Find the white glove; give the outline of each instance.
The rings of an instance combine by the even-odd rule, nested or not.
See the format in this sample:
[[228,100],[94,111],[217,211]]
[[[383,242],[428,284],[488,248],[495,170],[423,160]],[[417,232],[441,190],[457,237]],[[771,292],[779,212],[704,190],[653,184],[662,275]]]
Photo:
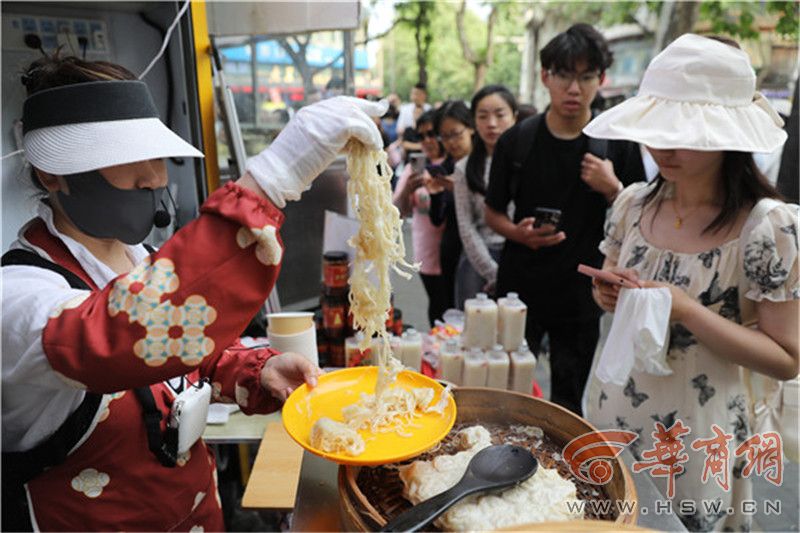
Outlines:
[[303,192],[309,189],[313,180],[329,166],[351,138],[355,138],[370,148],[378,150],[383,149],[383,141],[376,125],[372,118],[382,116],[388,108],[387,101],[374,102],[347,96],[338,96],[302,108],[286,126],[268,148],[247,161],[246,169],[278,208],[284,208],[287,200],[298,200]]

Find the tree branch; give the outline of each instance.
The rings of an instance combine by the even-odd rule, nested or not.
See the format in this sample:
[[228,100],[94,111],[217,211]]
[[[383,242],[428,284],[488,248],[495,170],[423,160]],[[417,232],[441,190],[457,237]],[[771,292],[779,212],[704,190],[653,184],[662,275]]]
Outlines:
[[414,24],[414,20],[406,18],[400,17],[393,21],[392,25],[386,30],[382,32],[375,35],[366,37],[364,40],[360,41],[355,44],[357,46],[362,46],[367,44],[368,42],[382,38],[389,34],[397,25],[402,23],[409,24]]
[[491,65],[493,61],[494,45],[493,33],[498,14],[497,4],[493,4],[491,10],[487,23],[487,43],[484,63],[488,66]]
[[464,24],[464,17],[466,9],[466,0],[461,0],[461,3],[456,15],[456,21],[458,36],[465,59],[470,63],[477,66],[479,60],[475,53],[470,46],[467,39]]
[[300,40],[301,35],[297,35],[293,37],[299,46],[303,49],[305,49],[309,43],[311,38],[311,34],[307,34],[304,42]]
[[344,51],[343,51],[326,64],[322,66],[318,67],[314,67],[311,71],[312,75],[331,67],[344,56]]
[[[300,65],[304,62],[305,56],[304,54],[300,54],[296,51],[293,48],[286,38],[282,37],[275,39],[281,47],[289,54],[292,60],[296,65]],[[300,51],[304,51],[302,47]],[[298,42],[298,47],[300,46]]]

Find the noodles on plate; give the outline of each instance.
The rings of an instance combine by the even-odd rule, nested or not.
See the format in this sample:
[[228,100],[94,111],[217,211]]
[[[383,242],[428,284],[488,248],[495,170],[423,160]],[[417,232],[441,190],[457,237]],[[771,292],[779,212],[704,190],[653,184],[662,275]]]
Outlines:
[[[372,150],[357,142],[350,142],[348,146],[347,165],[350,176],[347,187],[353,210],[360,223],[359,232],[348,242],[356,251],[350,278],[350,306],[354,327],[364,333],[359,345],[360,350],[368,350],[373,337],[377,336],[380,340],[377,352],[378,377],[374,394],[362,394],[359,401],[342,409],[344,424],[354,430],[367,430],[373,433],[395,432],[403,436],[411,436],[403,430],[413,423],[413,418],[430,411],[442,413],[446,402],[445,393],[437,404],[433,406],[434,390],[429,388],[406,389],[394,386],[397,375],[404,367],[392,354],[389,335],[385,325],[391,305],[391,269],[408,280],[419,265],[405,261],[405,248],[402,235],[402,220],[398,209],[392,204],[391,173],[384,150]],[[328,452],[342,451],[351,455],[354,448],[342,446],[336,449],[323,449]],[[320,442],[336,443],[342,440],[319,438]]]

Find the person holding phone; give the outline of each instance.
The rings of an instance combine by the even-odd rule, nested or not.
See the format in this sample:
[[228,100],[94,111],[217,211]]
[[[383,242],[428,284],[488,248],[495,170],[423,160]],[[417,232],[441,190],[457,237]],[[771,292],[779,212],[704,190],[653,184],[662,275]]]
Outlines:
[[427,111],[417,118],[417,133],[421,139],[422,153],[412,154],[409,164],[405,166],[398,180],[393,196],[393,201],[404,217],[411,215],[412,243],[415,262],[420,263],[420,275],[428,297],[428,316],[431,327],[437,319],[441,319],[448,306],[447,294],[441,268],[440,248],[444,226],[434,226],[429,215],[431,202],[430,192],[425,184],[433,179],[430,173],[444,173],[445,167],[449,162],[441,142],[435,130],[435,111]]
[[453,173],[456,216],[463,249],[456,274],[455,298],[458,307],[463,309],[465,300],[472,298],[479,292],[494,293],[497,275],[497,264],[505,239],[487,226],[484,216],[484,200],[494,148],[499,137],[515,123],[517,108],[516,100],[509,90],[501,85],[488,85],[480,90],[473,96],[470,107],[477,133],[473,140],[473,146],[469,156],[457,162]]
[[[441,263],[447,296],[448,308],[455,307],[455,276],[462,249],[462,244],[458,229],[453,191],[454,185],[452,175],[453,169],[452,165],[445,169],[445,174],[438,177],[432,176],[427,184],[428,189],[431,193],[431,205],[430,218],[435,226],[444,226],[441,245]],[[466,157],[471,152],[474,133],[474,124],[470,111],[462,101],[447,101],[438,109],[436,128],[443,145],[451,161],[457,161]]]
[[[736,449],[756,432],[751,428],[749,379],[755,383],[760,373],[781,381],[796,377],[800,368],[798,353],[798,324],[800,313],[800,278],[798,268],[798,205],[786,204],[754,164],[753,152],[769,153],[783,145],[787,137],[780,118],[756,89],[756,77],[747,54],[733,40],[685,34],[674,41],[650,62],[636,96],[616,106],[590,123],[584,131],[588,135],[632,140],[647,146],[660,171],[651,184],[637,183],[623,189],[613,207],[600,248],[605,256],[603,268],[647,287],[667,287],[671,294],[670,333],[666,359],[673,373],[661,377],[633,369],[623,387],[591,378],[586,395],[587,417],[599,428],[615,427],[636,431],[641,436],[630,449],[637,458],[652,445],[653,421],[661,421],[668,430],[678,419],[691,428],[692,438],[713,438],[712,425],[728,436],[728,450]],[[685,474],[675,478],[674,501],[719,501],[721,509],[733,509],[729,515],[698,506],[696,512],[678,515],[691,531],[751,530],[752,518],[741,505],[752,498],[751,479],[741,474],[746,458],[730,456],[716,475],[726,483],[703,483],[705,451],[686,448]],[[610,312],[615,312],[619,287],[596,278],[593,290],[598,305]],[[655,480],[663,491],[666,480]]]
[[[612,64],[612,55],[603,36],[588,24],[576,24],[550,41],[541,51],[541,78],[550,95],[550,104],[545,112],[518,123],[501,136],[495,147],[485,201],[487,225],[506,239],[499,263],[497,279],[497,293],[517,292],[528,306],[527,340],[532,349],[539,350],[543,334],[549,335],[551,367],[551,400],[579,413],[582,394],[599,334],[598,322],[601,312],[591,297],[589,279],[576,271],[580,262],[598,268],[603,262],[597,246],[602,238],[606,210],[624,185],[645,178],[638,146],[628,141],[591,142],[581,131],[593,116],[590,106],[598,91],[606,70]],[[516,207],[512,218],[507,215],[507,208],[512,201]]]

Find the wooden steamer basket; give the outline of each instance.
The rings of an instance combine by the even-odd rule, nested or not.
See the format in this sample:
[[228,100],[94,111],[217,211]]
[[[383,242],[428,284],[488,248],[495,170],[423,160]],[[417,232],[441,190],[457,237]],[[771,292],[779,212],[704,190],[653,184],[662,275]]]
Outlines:
[[[538,426],[561,448],[575,437],[597,430],[585,420],[556,404],[524,394],[503,390],[483,388],[457,388],[452,391],[458,408],[456,424],[497,423],[508,425],[516,424]],[[341,502],[340,509],[344,531],[369,531],[381,528],[387,521],[387,517],[372,505],[356,482],[361,467],[341,465],[338,474],[338,485]],[[613,466],[613,479],[602,488],[611,501],[624,500],[633,504],[631,514],[620,514],[614,523],[607,520],[608,524],[632,525],[636,523],[638,511],[637,493],[629,471],[623,462],[618,458],[608,460]]]

